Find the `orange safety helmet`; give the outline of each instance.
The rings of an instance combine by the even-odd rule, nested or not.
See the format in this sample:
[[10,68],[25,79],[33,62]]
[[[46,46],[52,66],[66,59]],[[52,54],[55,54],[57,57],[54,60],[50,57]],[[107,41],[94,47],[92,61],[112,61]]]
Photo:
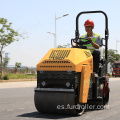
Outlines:
[[90,19],[89,19],[85,21],[84,26],[93,26],[94,28],[94,22]]

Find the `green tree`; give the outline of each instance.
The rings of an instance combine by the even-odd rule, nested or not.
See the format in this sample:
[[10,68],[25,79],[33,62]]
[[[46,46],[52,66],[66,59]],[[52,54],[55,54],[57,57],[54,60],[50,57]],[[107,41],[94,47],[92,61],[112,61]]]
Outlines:
[[6,68],[10,59],[11,58],[5,57],[4,56],[2,64],[4,68]]
[[58,45],[57,48],[70,48],[70,44],[68,43],[65,45]]
[[[111,67],[112,67],[113,62],[118,61],[120,60],[120,54],[116,54],[116,52],[115,54],[116,50],[110,49],[108,51],[108,58],[107,62],[110,63]],[[105,50],[103,50],[103,57],[105,57]]]
[[15,63],[15,67],[20,68],[21,67],[21,63],[17,62]]
[[108,64],[110,61],[111,64],[116,61],[120,60],[120,54],[116,54],[115,51],[116,50],[110,49],[108,51]]
[[11,28],[12,23],[8,23],[7,19],[3,18],[0,18],[0,52],[1,66],[1,74],[2,72],[2,58],[3,48],[7,46],[13,42],[16,41],[18,41],[20,36],[21,37],[22,37],[18,32]]

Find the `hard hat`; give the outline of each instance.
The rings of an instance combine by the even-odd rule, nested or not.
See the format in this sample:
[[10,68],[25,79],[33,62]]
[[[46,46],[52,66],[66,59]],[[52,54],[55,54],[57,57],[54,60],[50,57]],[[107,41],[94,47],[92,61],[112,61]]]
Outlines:
[[94,28],[94,22],[90,19],[89,19],[85,21],[84,26],[93,26]]

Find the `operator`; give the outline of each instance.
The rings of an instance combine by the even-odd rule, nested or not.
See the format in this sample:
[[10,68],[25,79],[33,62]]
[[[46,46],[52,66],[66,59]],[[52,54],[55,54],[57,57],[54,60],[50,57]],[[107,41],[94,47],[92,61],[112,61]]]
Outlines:
[[[93,67],[93,72],[98,73],[99,72],[99,68],[100,56],[100,51],[98,50],[102,44],[101,43],[101,39],[103,38],[99,37],[101,36],[93,32],[94,24],[94,23],[91,19],[87,19],[89,20],[86,20],[84,24],[85,28],[85,31],[88,33],[86,33],[80,37],[83,38],[88,39],[92,42],[89,44],[82,45],[84,46],[88,47],[86,48],[90,50],[93,56],[93,63],[94,69]],[[85,41],[87,40],[81,39],[81,41]],[[75,42],[74,46],[78,46]]]

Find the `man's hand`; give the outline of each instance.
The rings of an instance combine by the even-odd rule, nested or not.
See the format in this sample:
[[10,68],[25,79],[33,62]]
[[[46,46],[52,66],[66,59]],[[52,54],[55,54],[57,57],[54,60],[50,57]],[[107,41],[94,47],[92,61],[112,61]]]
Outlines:
[[87,37],[87,39],[89,39],[92,43],[92,37]]
[[91,42],[91,43],[95,49],[99,49],[100,46],[92,41],[92,37],[88,37],[87,40],[88,38]]

